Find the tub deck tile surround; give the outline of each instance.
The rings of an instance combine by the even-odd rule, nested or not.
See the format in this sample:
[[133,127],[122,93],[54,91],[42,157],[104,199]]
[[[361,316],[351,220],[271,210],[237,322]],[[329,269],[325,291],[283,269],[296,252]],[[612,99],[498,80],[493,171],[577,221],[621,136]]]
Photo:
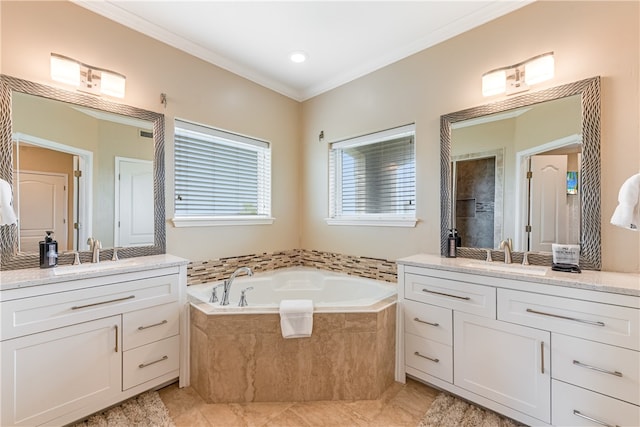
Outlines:
[[315,313],[313,334],[310,338],[284,339],[281,335],[279,314],[208,315],[197,309],[191,309],[191,386],[208,403],[253,402],[278,402],[336,400],[376,400],[394,381],[395,333],[396,305],[392,304],[376,313]]
[[396,263],[388,260],[339,254],[312,250],[296,249],[287,251],[239,256],[203,261],[195,261],[189,264],[187,271],[187,280],[189,285],[217,281],[228,278],[238,267],[249,266],[256,272],[273,270],[288,267],[303,266],[338,272],[378,280],[397,283],[397,270]]

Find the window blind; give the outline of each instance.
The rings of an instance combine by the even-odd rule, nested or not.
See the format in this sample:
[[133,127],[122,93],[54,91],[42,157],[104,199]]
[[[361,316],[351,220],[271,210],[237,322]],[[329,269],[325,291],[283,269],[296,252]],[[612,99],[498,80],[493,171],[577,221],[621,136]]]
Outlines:
[[270,216],[270,178],[271,174],[270,145],[266,142],[191,123],[176,120],[175,133],[175,212],[177,217],[189,217]]
[[409,126],[374,134],[332,144],[330,152],[330,200],[331,218],[366,216],[415,216],[415,150],[413,126]]

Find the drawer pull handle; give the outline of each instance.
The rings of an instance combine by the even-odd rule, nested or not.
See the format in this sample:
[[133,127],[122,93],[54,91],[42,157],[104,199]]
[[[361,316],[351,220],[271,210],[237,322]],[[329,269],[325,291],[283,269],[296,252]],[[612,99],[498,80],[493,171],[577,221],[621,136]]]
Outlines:
[[541,355],[541,373],[543,374],[545,373],[545,369],[544,352],[544,341],[541,341],[540,349]]
[[428,293],[449,297],[464,300],[470,300],[471,298],[469,297],[453,295],[430,290],[426,289],[423,288],[422,291]]
[[623,377],[623,373],[616,371],[612,371],[597,367],[585,364],[582,363],[577,360],[573,360],[573,364],[584,368],[604,373],[612,375],[619,377]]
[[598,326],[605,326],[605,323],[600,321],[594,321],[588,320],[569,317],[555,314],[538,311],[532,309],[526,308],[526,312],[543,315],[568,320],[574,321],[587,324]]
[[142,330],[143,330],[154,327],[163,325],[169,322],[166,320],[161,321],[161,322],[145,326],[139,326],[137,329],[141,331]]
[[439,327],[439,323],[435,323],[422,320],[417,317],[415,317],[414,320],[415,321],[429,325],[437,327],[438,325]]
[[166,355],[161,358],[157,360],[147,363],[143,363],[138,365],[139,368],[144,368],[149,366],[163,361],[168,359],[168,356]]
[[439,359],[435,358],[433,358],[420,354],[417,350],[416,352],[415,350],[414,355],[431,361],[437,363],[439,363]]
[[119,343],[118,334],[119,330],[118,325],[115,325],[115,351],[117,354],[119,350],[118,341]]
[[116,302],[122,301],[135,298],[135,295],[129,295],[131,296],[111,300],[100,302],[94,303],[78,306],[72,306],[71,308],[72,310],[76,310],[94,306],[106,304]]
[[580,412],[576,410],[573,410],[573,414],[584,419],[591,421],[606,427],[620,427],[617,425],[612,425],[602,421],[593,418],[585,415]]

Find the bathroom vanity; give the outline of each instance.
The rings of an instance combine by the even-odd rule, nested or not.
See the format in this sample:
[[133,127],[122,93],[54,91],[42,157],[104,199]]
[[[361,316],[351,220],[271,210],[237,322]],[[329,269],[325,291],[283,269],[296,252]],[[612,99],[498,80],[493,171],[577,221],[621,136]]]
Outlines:
[[640,275],[585,270],[582,274],[561,273],[539,266],[506,265],[461,258],[444,258],[428,255],[416,255],[398,260],[398,325],[396,381],[404,382],[408,375],[529,425],[640,425]]
[[187,364],[186,266],[187,260],[168,255],[156,255],[100,263],[58,267],[50,269],[26,269],[0,272],[0,296],[1,404],[0,425],[62,425],[82,418],[145,391],[179,379],[182,386],[188,381]]

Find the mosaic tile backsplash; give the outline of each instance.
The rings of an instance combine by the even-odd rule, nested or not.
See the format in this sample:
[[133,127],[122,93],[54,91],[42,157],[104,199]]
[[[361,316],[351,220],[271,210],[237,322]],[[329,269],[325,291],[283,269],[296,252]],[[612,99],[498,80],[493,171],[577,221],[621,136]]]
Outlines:
[[188,285],[217,281],[228,278],[238,267],[247,266],[257,273],[281,268],[298,266],[313,267],[319,269],[340,272],[356,276],[397,283],[397,268],[395,262],[381,259],[346,255],[312,250],[295,249],[286,251],[230,257],[213,260],[191,262],[187,268],[187,281]]

